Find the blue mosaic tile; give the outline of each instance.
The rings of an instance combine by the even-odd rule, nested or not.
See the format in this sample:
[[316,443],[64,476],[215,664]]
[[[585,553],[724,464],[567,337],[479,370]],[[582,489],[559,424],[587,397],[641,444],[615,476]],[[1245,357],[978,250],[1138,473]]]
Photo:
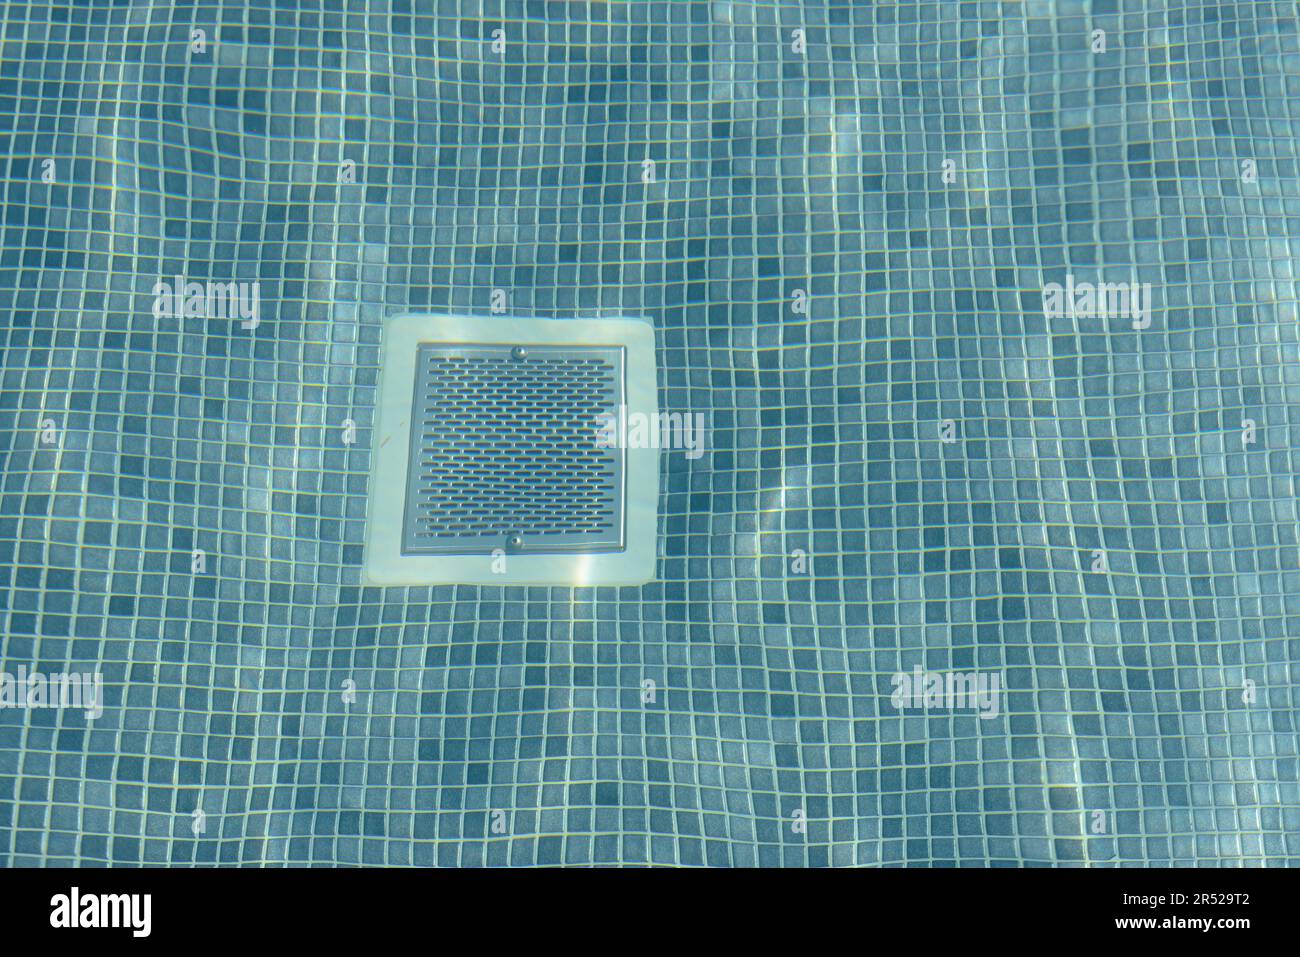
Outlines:
[[[104,711],[0,707],[0,864],[918,866],[1300,865],[1300,538],[1296,505],[1300,394],[1295,254],[1300,234],[1300,25],[1286,3],[823,3],[806,0],[582,4],[516,0],[327,0],[312,12],[222,0],[189,10],[109,4],[8,4],[1,13],[0,118],[8,135],[0,231],[0,672],[98,673]],[[382,322],[404,311],[488,313],[499,289],[512,316],[645,316],[656,328],[661,408],[706,413],[707,455],[662,454],[658,576],[642,588],[364,587],[361,570]],[[156,282],[257,283],[260,320],[155,314]],[[910,674],[997,677],[990,708],[895,705],[890,693]],[[1051,311],[1050,284],[1150,284],[1143,315]]]

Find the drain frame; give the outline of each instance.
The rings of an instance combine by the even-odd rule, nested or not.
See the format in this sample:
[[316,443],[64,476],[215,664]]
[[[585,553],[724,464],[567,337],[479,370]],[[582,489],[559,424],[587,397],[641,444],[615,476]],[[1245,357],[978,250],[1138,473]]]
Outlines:
[[551,319],[402,314],[384,323],[372,460],[367,489],[366,529],[362,575],[363,584],[383,586],[423,586],[447,584],[584,586],[645,584],[654,578],[656,560],[659,448],[624,448],[621,471],[622,515],[621,546],[584,551],[513,549],[506,543],[489,553],[410,553],[404,549],[404,520],[409,492],[414,398],[421,346],[434,346],[446,350],[501,349],[558,353],[568,349],[622,350],[622,403],[629,416],[639,412],[653,422],[658,410],[653,327],[646,321],[633,318],[591,319]]

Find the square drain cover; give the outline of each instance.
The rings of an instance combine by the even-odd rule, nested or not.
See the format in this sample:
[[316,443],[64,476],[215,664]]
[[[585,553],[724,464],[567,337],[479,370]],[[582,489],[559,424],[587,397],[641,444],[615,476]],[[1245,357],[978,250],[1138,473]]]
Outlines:
[[609,551],[623,544],[623,449],[601,447],[594,424],[623,403],[623,351],[615,348],[500,345],[463,347],[424,343],[417,350],[403,544],[404,554],[490,553],[496,547],[521,552]]
[[607,440],[606,417],[644,415],[652,422],[657,411],[652,328],[640,320],[567,320],[402,316],[389,320],[384,331],[378,424],[367,514],[365,580],[375,585],[491,584],[641,584],[653,579],[658,489],[658,448],[624,448]]

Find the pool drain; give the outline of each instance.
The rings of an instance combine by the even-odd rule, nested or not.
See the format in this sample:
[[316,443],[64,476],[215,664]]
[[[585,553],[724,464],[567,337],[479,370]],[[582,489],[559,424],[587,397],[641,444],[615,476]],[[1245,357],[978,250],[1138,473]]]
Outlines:
[[656,412],[653,332],[642,320],[559,320],[402,316],[389,321],[384,331],[378,424],[367,514],[366,581],[372,584],[640,584],[654,577],[658,450],[611,442],[602,424],[634,409],[650,417]]

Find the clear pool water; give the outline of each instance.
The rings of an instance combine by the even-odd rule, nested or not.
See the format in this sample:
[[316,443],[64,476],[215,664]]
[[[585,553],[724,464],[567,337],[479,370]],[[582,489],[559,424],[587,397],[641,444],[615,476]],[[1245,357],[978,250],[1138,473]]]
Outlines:
[[[1299,863],[1300,555],[1296,504],[1300,385],[1295,264],[1300,243],[1300,27],[1294,2],[593,2],[381,0],[184,3],[9,3],[0,14],[0,129],[5,147],[0,295],[0,671],[100,672],[104,710],[0,708],[0,864],[1273,866]],[[708,455],[662,455],[658,580],[638,589],[362,588],[360,571],[380,335],[385,316],[415,311],[493,314],[509,316],[646,316],[657,330],[661,407],[707,414]],[[895,676],[916,670],[997,676],[997,713],[894,703]],[[257,283],[259,322],[154,310],[157,282]],[[1149,283],[1146,317],[1044,314],[1045,284]]]

